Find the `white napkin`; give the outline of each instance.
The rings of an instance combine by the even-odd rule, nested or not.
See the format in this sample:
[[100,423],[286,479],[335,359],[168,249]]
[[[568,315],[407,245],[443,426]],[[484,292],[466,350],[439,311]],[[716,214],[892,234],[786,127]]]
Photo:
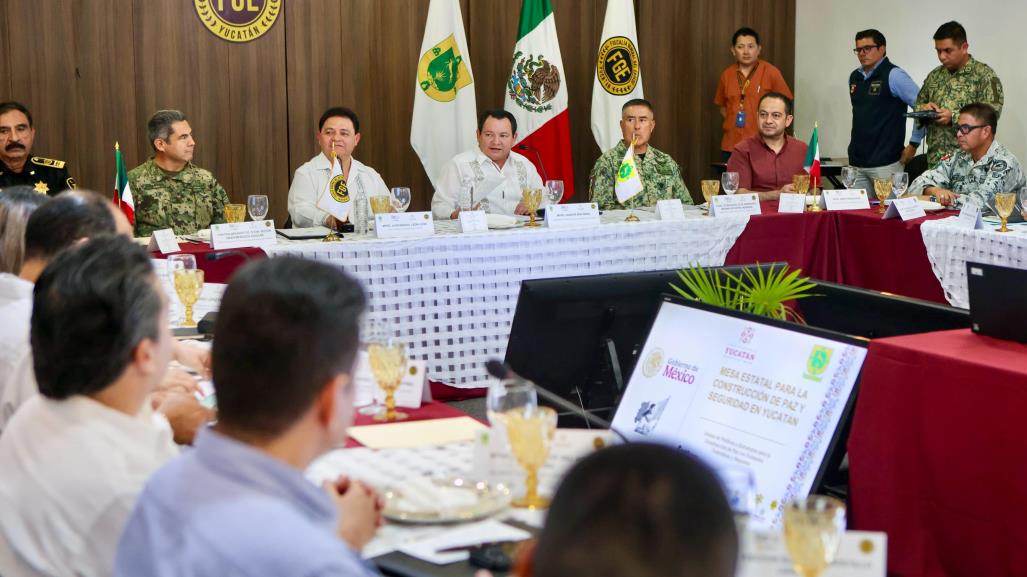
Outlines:
[[493,214],[487,214],[486,217],[489,228],[500,228],[513,226],[518,222],[516,218],[507,215]]

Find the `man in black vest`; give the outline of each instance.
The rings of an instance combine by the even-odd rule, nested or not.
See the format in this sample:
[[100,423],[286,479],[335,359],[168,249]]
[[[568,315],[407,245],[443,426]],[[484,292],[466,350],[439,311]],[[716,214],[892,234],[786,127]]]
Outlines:
[[902,146],[905,136],[907,107],[913,107],[920,89],[905,71],[891,63],[886,56],[886,39],[879,30],[869,29],[856,33],[854,52],[862,65],[850,75],[849,82],[853,116],[850,143],[848,149],[849,164],[857,169],[858,175],[855,188],[862,188],[873,194],[873,178],[890,178],[893,173],[903,171],[903,167],[914,155],[924,135],[923,127],[915,127],[907,146]]

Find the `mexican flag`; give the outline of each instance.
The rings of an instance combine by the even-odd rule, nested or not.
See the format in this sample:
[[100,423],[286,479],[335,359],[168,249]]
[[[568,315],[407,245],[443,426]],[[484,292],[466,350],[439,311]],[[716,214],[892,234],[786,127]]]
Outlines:
[[134,213],[134,202],[131,189],[128,180],[127,174],[119,144],[115,142],[115,182],[113,191],[112,202],[118,206],[125,215],[130,224],[135,224]]
[[536,165],[543,179],[563,180],[565,185],[564,199],[573,197],[574,189],[566,80],[553,12],[550,0],[523,0],[517,41],[514,50],[511,75],[508,82],[505,109],[513,114],[518,123],[518,138],[516,149],[532,152],[526,156]]
[[820,167],[820,161],[818,135],[818,127],[816,122],[808,146],[808,150],[804,165],[805,170],[810,174],[810,190],[819,187],[821,174]]

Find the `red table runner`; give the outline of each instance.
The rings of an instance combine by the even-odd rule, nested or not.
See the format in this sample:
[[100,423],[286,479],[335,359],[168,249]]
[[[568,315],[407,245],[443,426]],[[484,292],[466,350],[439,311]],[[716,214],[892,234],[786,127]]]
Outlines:
[[[204,271],[204,281],[211,283],[227,283],[233,273],[250,259],[266,258],[266,253],[258,248],[245,248],[215,251],[208,243],[183,242],[179,244],[181,251],[173,254],[191,254],[195,256],[198,268]],[[166,258],[168,255],[155,251],[150,254],[155,258]],[[210,258],[212,255],[218,258]]]

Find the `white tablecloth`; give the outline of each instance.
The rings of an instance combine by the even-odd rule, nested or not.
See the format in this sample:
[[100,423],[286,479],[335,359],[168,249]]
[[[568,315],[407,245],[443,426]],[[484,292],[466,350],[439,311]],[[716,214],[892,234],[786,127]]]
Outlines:
[[339,243],[282,243],[265,250],[269,256],[293,255],[337,264],[360,280],[369,294],[371,318],[390,320],[407,342],[411,357],[427,361],[429,377],[458,387],[469,388],[486,386],[485,360],[504,357],[521,280],[680,268],[693,264],[719,267],[748,222],[748,217],[690,218],[682,222],[655,222],[651,213],[635,211],[644,222],[624,223],[625,211],[607,211],[603,216],[603,226],[563,230],[520,228],[476,234],[454,234],[456,225],[447,221],[437,222],[437,236],[419,239],[379,240],[368,237],[352,239],[350,235]]
[[1012,232],[998,234],[995,223],[985,222],[983,230],[972,230],[954,227],[956,217],[924,222],[920,228],[931,265],[951,305],[969,309],[966,274],[966,262],[977,262],[1023,269],[1027,269],[1027,225],[1020,224],[1010,225]]

